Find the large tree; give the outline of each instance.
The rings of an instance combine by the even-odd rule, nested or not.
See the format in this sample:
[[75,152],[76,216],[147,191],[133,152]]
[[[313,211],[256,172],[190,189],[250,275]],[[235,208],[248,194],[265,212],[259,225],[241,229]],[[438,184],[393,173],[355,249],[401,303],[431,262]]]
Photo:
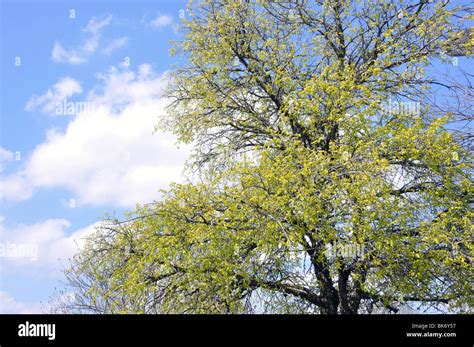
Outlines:
[[470,119],[469,99],[447,110],[433,102],[434,87],[443,86],[448,91],[471,91],[432,76],[431,72],[451,55],[472,55],[472,31],[465,29],[464,21],[470,13],[467,7],[450,5],[448,1],[357,0],[229,1],[202,0],[189,4],[190,18],[183,23],[184,38],[173,49],[184,58],[170,78],[168,113],[161,125],[175,133],[182,142],[193,143],[196,149],[188,168],[193,182],[171,186],[160,201],[141,206],[121,220],[107,217],[66,272],[75,295],[60,303],[59,310],[89,312],[304,312],[353,314],[378,309],[395,312],[412,302],[422,308],[469,311],[472,307],[472,162],[469,132],[456,134],[460,124],[449,127],[450,122]]

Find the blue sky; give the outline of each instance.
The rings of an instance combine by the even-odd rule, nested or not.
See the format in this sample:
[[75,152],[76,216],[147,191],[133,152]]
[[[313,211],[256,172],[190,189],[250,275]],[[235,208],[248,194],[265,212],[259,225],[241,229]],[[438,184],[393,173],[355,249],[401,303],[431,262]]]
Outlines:
[[[119,214],[133,207],[136,202],[146,202],[158,197],[157,189],[166,188],[171,180],[179,180],[187,149],[177,149],[174,138],[167,134],[151,133],[164,104],[159,97],[165,83],[163,73],[171,68],[174,60],[169,56],[170,40],[179,38],[176,28],[187,1],[23,1],[1,0],[1,49],[0,186],[2,194],[0,205],[0,244],[27,248],[33,243],[38,247],[18,256],[11,255],[0,257],[0,313],[41,311],[40,301],[46,302],[56,286],[60,286],[61,275],[59,258],[65,259],[73,253],[79,239],[92,230],[95,223],[107,212]],[[61,112],[58,108],[60,103],[71,106],[71,112]],[[91,105],[94,111],[80,112],[83,106]]]

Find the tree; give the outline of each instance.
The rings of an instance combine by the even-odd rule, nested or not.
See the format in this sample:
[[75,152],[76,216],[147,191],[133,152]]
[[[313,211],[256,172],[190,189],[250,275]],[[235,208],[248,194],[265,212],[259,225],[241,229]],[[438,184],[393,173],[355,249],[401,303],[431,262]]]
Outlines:
[[[467,38],[463,24],[470,10],[465,6],[449,6],[449,2],[376,0],[368,1],[224,1],[202,0],[190,5],[191,19],[183,21],[184,40],[175,44],[175,52],[186,58],[172,75],[167,96],[171,104],[162,125],[176,134],[181,142],[196,144],[191,168],[195,183],[176,184],[163,193],[163,200],[139,207],[123,221],[108,217],[72,262],[69,282],[84,304],[104,312],[254,312],[354,314],[375,309],[393,312],[413,303],[424,309],[471,311],[473,188],[470,134],[456,136],[445,126],[458,115],[453,108],[441,113],[429,106],[434,87],[443,83],[429,75],[430,65],[448,50],[472,55],[472,37]],[[65,309],[75,310],[70,302]]]

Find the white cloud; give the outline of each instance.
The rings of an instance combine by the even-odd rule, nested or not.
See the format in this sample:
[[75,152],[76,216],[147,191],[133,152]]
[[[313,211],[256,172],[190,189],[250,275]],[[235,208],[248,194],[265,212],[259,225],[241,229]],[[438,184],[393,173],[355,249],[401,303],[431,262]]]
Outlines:
[[125,36],[111,41],[102,51],[103,54],[109,55],[114,51],[125,46],[128,42],[128,38]]
[[102,28],[110,24],[112,17],[111,15],[104,16],[106,17],[100,18],[94,17],[89,21],[87,26],[83,29],[84,32],[89,33],[92,35],[99,35]]
[[42,313],[41,304],[36,302],[30,303],[21,302],[17,300],[12,296],[8,293],[0,290],[0,314],[29,314]]
[[0,171],[1,173],[4,169],[4,164],[8,162],[13,160],[14,156],[13,152],[10,151],[2,147],[0,147]]
[[102,35],[101,32],[103,28],[110,24],[113,16],[109,15],[101,18],[93,17],[83,31],[87,37],[77,47],[73,47],[69,49],[65,49],[59,42],[55,42],[52,52],[52,60],[59,63],[80,64],[87,62],[88,58],[92,54],[98,49],[100,40]]
[[[44,280],[63,278],[62,270],[68,266],[68,260],[82,248],[86,237],[94,232],[99,223],[94,223],[70,233],[66,233],[71,223],[64,219],[51,219],[31,224],[22,224],[11,227],[5,227],[5,217],[0,216],[0,279],[5,275],[26,275],[30,280],[29,286],[40,285]],[[1,289],[2,284],[0,280],[0,314],[11,313],[19,314],[34,313],[40,313],[48,308],[47,304],[33,301],[29,302],[23,302]]]
[[27,178],[24,171],[20,171],[20,172],[3,177],[0,177],[0,200],[4,200],[16,202],[26,200],[32,197],[34,188]]
[[3,178],[3,196],[5,200],[19,201],[31,197],[35,188],[48,187],[61,187],[70,190],[77,198],[77,204],[101,205],[110,204],[123,207],[133,207],[137,202],[144,203],[159,198],[158,189],[168,187],[171,181],[180,181],[184,162],[189,148],[176,149],[174,136],[164,133],[153,133],[154,127],[158,121],[158,116],[164,112],[165,100],[160,99],[160,95],[167,82],[165,76],[158,76],[152,70],[151,66],[144,64],[139,67],[137,72],[112,68],[107,73],[99,75],[100,85],[89,92],[86,100],[96,105],[93,110],[81,113],[72,119],[64,131],[49,130],[45,141],[36,147],[27,160],[23,168],[14,175]]
[[171,25],[173,22],[173,20],[171,16],[167,15],[159,15],[149,23],[154,28],[162,28]]
[[78,49],[74,48],[69,50],[64,49],[60,43],[56,41],[54,44],[52,52],[52,61],[60,63],[77,64],[81,64],[87,62],[85,55],[82,49]]
[[5,227],[3,219],[0,223],[0,252],[1,272],[20,272],[32,274],[57,277],[61,272],[62,267],[79,249],[83,244],[86,236],[91,234],[99,223],[92,224],[84,228],[77,230],[70,234],[66,232],[70,226],[70,222],[64,219],[49,219],[33,224],[21,224],[11,228]]
[[62,103],[68,98],[75,94],[79,94],[82,93],[82,88],[79,82],[68,76],[66,76],[59,79],[57,83],[55,84],[44,93],[40,96],[33,94],[28,101],[25,107],[25,111],[34,111],[36,108],[41,107],[41,112],[52,115],[56,114],[55,110],[58,104]]

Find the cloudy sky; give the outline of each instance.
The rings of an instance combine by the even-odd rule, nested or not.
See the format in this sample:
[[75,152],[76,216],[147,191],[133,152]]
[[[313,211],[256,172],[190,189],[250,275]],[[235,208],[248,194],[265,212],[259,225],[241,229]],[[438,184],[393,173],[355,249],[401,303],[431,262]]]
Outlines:
[[[40,302],[47,302],[55,287],[61,287],[61,265],[75,252],[83,237],[89,233],[106,212],[119,215],[139,202],[148,202],[159,198],[158,189],[166,188],[171,181],[179,181],[188,149],[176,147],[176,139],[165,133],[154,133],[154,127],[163,111],[164,100],[159,98],[166,83],[166,72],[172,68],[173,60],[168,54],[171,40],[178,39],[177,25],[185,13],[185,1],[65,1],[1,0],[1,5],[0,166],[0,313],[42,312]],[[23,254],[14,254],[21,247]]]

